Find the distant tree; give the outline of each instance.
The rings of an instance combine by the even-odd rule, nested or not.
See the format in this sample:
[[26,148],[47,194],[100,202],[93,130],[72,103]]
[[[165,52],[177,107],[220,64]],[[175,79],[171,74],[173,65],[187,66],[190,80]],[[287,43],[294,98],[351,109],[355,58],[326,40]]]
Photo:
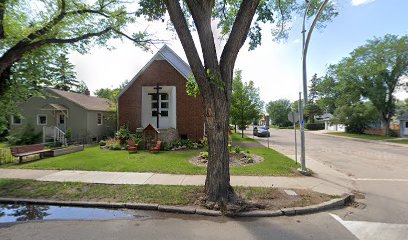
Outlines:
[[367,129],[370,124],[376,123],[379,118],[378,112],[377,111],[371,102],[360,102],[350,105],[343,105],[339,107],[335,110],[334,115],[332,121],[334,123],[340,123],[346,125],[346,131],[352,133],[364,133],[364,130]]
[[312,79],[310,81],[309,91],[308,95],[308,99],[309,103],[314,103],[317,99],[318,101],[319,96],[319,92],[318,87],[319,83],[322,81],[320,77],[319,79],[315,73],[312,77]]
[[74,65],[70,62],[67,56],[67,52],[62,52],[54,61],[53,71],[52,74],[53,78],[52,80],[54,85],[56,89],[59,89],[65,91],[75,91],[79,86],[79,82],[76,77],[76,73],[74,69]]
[[369,99],[380,114],[386,135],[388,135],[390,122],[396,111],[396,99],[394,95],[398,88],[407,86],[403,79],[408,73],[408,36],[399,37],[395,35],[385,35],[384,37],[371,39],[364,45],[355,49],[350,55],[350,57],[343,58],[339,64],[332,66],[333,74],[334,79],[341,85],[348,85],[348,88],[356,88],[351,91],[355,92],[359,90],[361,98],[365,98]]
[[396,105],[396,113],[397,115],[401,115],[405,113],[406,112],[408,112],[408,98],[404,100],[397,100]]
[[270,119],[273,125],[284,126],[286,127],[291,125],[291,123],[288,119],[288,115],[291,111],[292,110],[292,106],[290,101],[286,99],[281,99],[274,101],[270,101],[266,106],[266,110],[268,113],[270,117]]
[[319,116],[319,115],[323,114],[323,112],[319,105],[317,103],[313,102],[309,102],[308,106],[307,104],[304,110],[304,114],[306,117],[308,122],[313,123],[314,123],[315,119],[315,116]]
[[83,81],[81,81],[77,84],[79,85],[75,88],[74,92],[86,95],[90,95],[90,92],[85,82]]
[[[322,111],[328,113],[334,113],[335,110],[338,104],[339,96],[343,93],[344,93],[342,88],[339,85],[334,78],[329,75],[329,72],[327,75],[323,77],[316,87],[318,89],[319,95],[319,99],[317,103]],[[360,94],[358,89],[357,88],[358,96]]]
[[52,75],[53,57],[58,53],[58,49],[49,47],[47,48],[42,48],[24,56],[19,62],[15,63],[11,69],[13,73],[9,81],[10,87],[5,88],[7,89],[0,90],[3,94],[0,98],[0,133],[8,129],[9,125],[10,116],[18,113],[17,105],[33,96],[41,96],[43,86],[52,86]]
[[127,80],[118,85],[120,86],[116,88],[101,88],[94,91],[93,94],[101,98],[105,98],[110,100],[114,103],[116,104],[117,102],[117,97],[124,88],[128,85],[129,81]]
[[254,87],[253,80],[248,83],[242,81],[241,69],[235,72],[235,76],[232,83],[231,106],[231,123],[238,126],[241,131],[242,138],[244,137],[243,130],[250,124],[259,116],[261,112],[263,107],[263,103],[260,99],[259,94],[259,89]]
[[296,100],[291,104],[292,108],[291,106],[291,111],[294,112],[298,113],[299,111],[299,105],[298,107],[299,103],[299,100]]

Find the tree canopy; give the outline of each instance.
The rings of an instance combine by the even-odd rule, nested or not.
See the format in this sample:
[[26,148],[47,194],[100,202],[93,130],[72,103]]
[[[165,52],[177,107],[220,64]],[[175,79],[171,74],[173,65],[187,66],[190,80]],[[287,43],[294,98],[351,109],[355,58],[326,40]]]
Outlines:
[[292,105],[290,101],[286,99],[281,99],[274,101],[270,101],[266,106],[266,110],[268,113],[270,117],[271,123],[274,125],[286,127],[291,125],[291,123],[288,119],[288,115],[291,111],[292,109]]
[[55,88],[58,89],[65,91],[75,91],[75,87],[76,89],[79,85],[79,82],[76,77],[76,73],[74,69],[74,66],[69,60],[66,52],[62,52],[64,53],[60,53],[54,60],[54,63],[52,67],[52,81]]
[[330,66],[326,78],[322,81],[319,87],[323,95],[322,99],[327,99],[336,105],[336,107],[351,106],[361,101],[369,100],[375,108],[379,114],[387,135],[390,121],[395,114],[396,110],[396,101],[395,92],[399,89],[407,88],[407,82],[402,79],[408,75],[408,36],[385,35],[384,37],[369,40],[366,44],[357,48],[351,53],[349,57],[343,58],[338,64]]
[[137,46],[144,47],[148,47],[152,42],[144,31],[140,31],[132,34],[125,33],[125,28],[136,20],[134,13],[130,11],[132,2],[117,0],[76,1],[54,0],[36,0],[32,1],[20,0],[0,0],[0,51],[1,55],[0,60],[0,96],[3,95],[7,88],[11,86],[10,80],[12,74],[16,71],[11,71],[12,66],[26,56],[30,54],[42,54],[38,49],[66,46],[85,54],[93,45],[101,45],[106,46],[109,39],[128,39],[134,42]]
[[241,70],[237,70],[235,73],[235,76],[232,83],[231,108],[231,122],[233,125],[237,125],[241,132],[243,138],[243,130],[257,118],[261,113],[263,107],[263,103],[260,98],[259,93],[259,89],[255,87],[253,81],[248,82],[243,82],[242,79]]

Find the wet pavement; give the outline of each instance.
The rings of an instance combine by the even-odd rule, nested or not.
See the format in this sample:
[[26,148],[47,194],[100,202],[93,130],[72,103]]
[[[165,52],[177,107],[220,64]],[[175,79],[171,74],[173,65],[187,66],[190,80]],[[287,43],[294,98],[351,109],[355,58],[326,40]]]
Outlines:
[[145,218],[148,217],[141,212],[133,210],[117,209],[88,208],[60,206],[44,205],[20,204],[0,204],[0,223],[8,223],[29,221],[38,220],[103,220],[126,219],[128,220],[135,219]]

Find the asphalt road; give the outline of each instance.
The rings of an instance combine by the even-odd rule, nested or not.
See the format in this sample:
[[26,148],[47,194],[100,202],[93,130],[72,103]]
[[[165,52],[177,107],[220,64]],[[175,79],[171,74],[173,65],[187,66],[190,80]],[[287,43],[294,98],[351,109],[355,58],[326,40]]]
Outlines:
[[[346,138],[341,138],[320,134],[306,132],[306,159],[310,158],[336,170],[345,174],[355,181],[356,190],[361,191],[365,196],[365,200],[358,200],[364,205],[368,205],[365,208],[348,215],[347,220],[353,220],[368,221],[388,223],[408,224],[408,146],[397,146],[380,143],[367,142]],[[290,155],[294,155],[294,134],[293,130],[281,130],[271,129],[270,146],[283,153]],[[264,138],[258,138],[258,140],[265,143],[267,140]]]
[[212,239],[217,240],[225,239],[238,240],[243,239],[247,240],[276,239],[304,239],[315,240],[340,239],[349,240],[357,239],[338,222],[334,221],[332,217],[326,213],[322,213],[305,216],[284,217],[274,218],[244,219],[233,219],[222,217],[213,217],[185,216],[166,214],[157,214],[152,212],[151,215],[143,219],[131,220],[89,221],[58,221],[32,222],[19,224],[5,225],[0,225],[0,239],[5,240],[13,239],[48,240],[84,239],[89,240],[120,239],[139,239],[143,240],[158,239],[175,239],[179,240],[190,239],[199,240],[203,239],[210,240]]
[[[310,133],[306,133],[307,145],[306,144],[307,159],[312,159],[340,172],[355,182],[354,187],[363,194],[356,205],[342,209],[310,215],[287,217],[251,219],[238,219],[205,217],[185,215],[185,216],[148,212],[145,218],[132,220],[88,221],[57,221],[33,222],[13,224],[0,224],[0,239],[98,239],[240,239],[353,239],[366,240],[385,239],[389,240],[408,239],[408,148],[374,143],[370,143]],[[293,130],[271,130],[270,146],[287,155],[294,155],[293,148]],[[266,144],[266,139],[262,137],[258,140]]]

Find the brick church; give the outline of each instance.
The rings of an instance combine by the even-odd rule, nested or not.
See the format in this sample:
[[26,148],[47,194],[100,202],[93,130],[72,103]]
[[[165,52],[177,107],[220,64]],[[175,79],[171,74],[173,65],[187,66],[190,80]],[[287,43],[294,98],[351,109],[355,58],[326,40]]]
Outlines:
[[186,90],[186,82],[191,72],[189,65],[182,60],[175,52],[165,44],[134,77],[118,96],[118,120],[119,126],[127,125],[132,133],[144,128],[150,124],[156,128],[163,134],[171,134],[173,139],[176,137],[186,139],[200,140],[204,134],[204,126],[203,105],[201,96],[193,97],[187,95]]

